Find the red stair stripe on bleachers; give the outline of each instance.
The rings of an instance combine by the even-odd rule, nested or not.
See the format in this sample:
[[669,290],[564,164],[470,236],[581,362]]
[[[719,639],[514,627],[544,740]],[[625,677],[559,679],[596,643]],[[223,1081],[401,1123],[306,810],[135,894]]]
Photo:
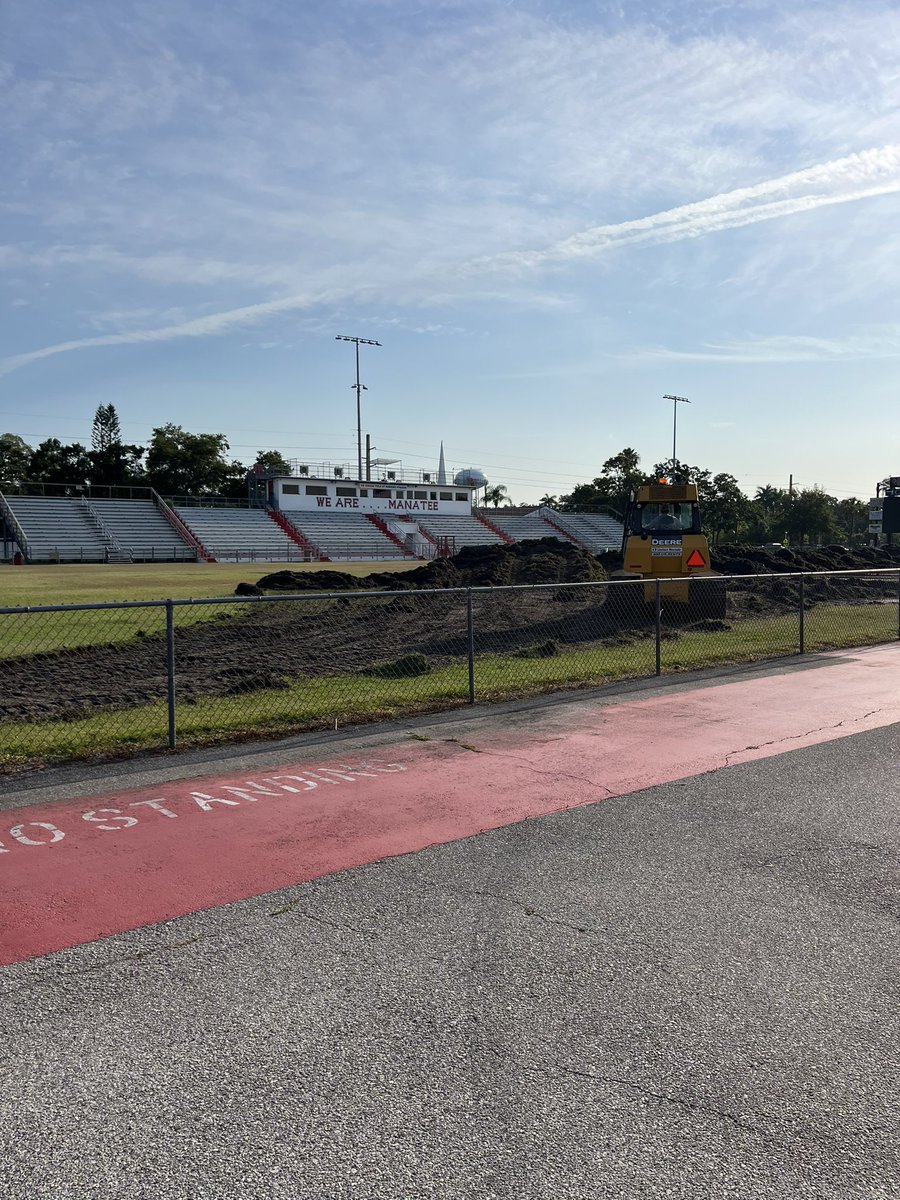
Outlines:
[[402,550],[405,556],[414,558],[418,557],[415,553],[406,546],[389,528],[384,520],[374,513],[363,513],[368,521],[378,528],[381,533]]
[[316,561],[331,561],[326,555],[285,517],[279,510],[267,509],[267,514],[280,529],[296,544],[308,552]]

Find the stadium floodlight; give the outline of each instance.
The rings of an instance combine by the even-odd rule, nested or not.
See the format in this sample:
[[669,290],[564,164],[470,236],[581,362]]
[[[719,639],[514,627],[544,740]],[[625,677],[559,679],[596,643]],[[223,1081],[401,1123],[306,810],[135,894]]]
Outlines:
[[356,383],[350,386],[355,387],[357,400],[357,433],[358,455],[358,480],[363,481],[363,466],[361,422],[361,390],[368,390],[360,381],[359,345],[381,347],[381,343],[375,340],[343,335],[336,335],[335,340],[341,340],[355,344],[356,375]]
[[673,444],[672,467],[673,483],[675,480],[675,476],[677,467],[676,446],[677,424],[677,403],[691,403],[688,398],[671,394],[664,394],[664,399],[673,401]]

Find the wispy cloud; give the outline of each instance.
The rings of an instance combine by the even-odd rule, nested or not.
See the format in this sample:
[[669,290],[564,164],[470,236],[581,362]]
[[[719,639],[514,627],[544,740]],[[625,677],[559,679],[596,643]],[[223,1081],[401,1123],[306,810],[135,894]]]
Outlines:
[[[547,265],[594,258],[620,245],[667,243],[711,235],[725,230],[807,212],[825,205],[843,204],[900,191],[900,145],[886,145],[773,179],[633,220],[593,227],[540,250],[508,253],[477,259],[448,272],[458,276],[491,276],[510,269],[533,270]],[[273,315],[310,308],[317,304],[343,302],[362,293],[359,287],[293,295],[265,302],[244,305],[153,329],[134,330],[66,341],[0,360],[0,374],[5,374],[39,360],[78,349],[213,336],[241,326],[256,324]],[[684,357],[699,360],[761,361],[760,354],[823,357],[831,343],[808,339],[773,339],[743,351],[717,347],[703,352],[650,351],[661,357]],[[887,342],[862,338],[855,343],[857,357],[884,356]],[[428,286],[418,274],[411,274],[401,284],[421,299]],[[442,324],[416,325],[416,332],[441,332]]]
[[[2,359],[3,372],[77,349],[208,337],[302,313],[307,332],[333,305],[381,307],[411,329],[440,333],[478,327],[513,305],[555,313],[599,307],[604,297],[595,264],[616,250],[703,239],[712,257],[713,233],[770,223],[745,253],[764,251],[755,275],[733,260],[718,273],[749,292],[784,269],[775,220],[872,198],[900,191],[900,152],[894,143],[900,86],[895,66],[900,14],[890,0],[820,5],[697,0],[685,17],[682,5],[590,6],[560,0],[549,19],[544,4],[455,0],[293,5],[277,0],[264,21],[249,0],[210,9],[161,0],[148,8],[130,0],[98,8],[79,6],[66,20],[66,36],[47,42],[45,28],[59,17],[55,0],[31,0],[10,15],[10,65],[3,68],[9,240],[0,261],[16,272],[15,291],[45,299],[29,308],[58,341]],[[822,297],[811,252],[794,271],[797,287]],[[637,269],[676,273],[676,252],[630,259]],[[851,273],[860,238],[879,226],[874,217],[840,244]],[[891,270],[882,267],[881,291],[893,286]],[[856,274],[871,290],[873,274],[861,267]]]
[[634,360],[649,360],[738,364],[756,364],[802,362],[834,362],[900,358],[900,325],[864,331],[835,339],[797,335],[779,335],[708,344],[695,349],[679,350],[662,347],[651,347],[636,351],[628,357]]

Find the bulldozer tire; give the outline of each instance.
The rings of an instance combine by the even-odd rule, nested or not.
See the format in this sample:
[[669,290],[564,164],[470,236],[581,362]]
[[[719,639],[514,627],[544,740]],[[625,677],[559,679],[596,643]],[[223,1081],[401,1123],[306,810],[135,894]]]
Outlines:
[[606,588],[604,611],[610,618],[622,624],[642,625],[653,618],[653,606],[646,604],[644,597],[644,585],[642,581],[620,582]]
[[721,620],[725,618],[727,609],[727,591],[724,581],[709,581],[711,582],[692,583],[688,605],[689,615],[689,620],[694,621],[706,619],[712,619]]

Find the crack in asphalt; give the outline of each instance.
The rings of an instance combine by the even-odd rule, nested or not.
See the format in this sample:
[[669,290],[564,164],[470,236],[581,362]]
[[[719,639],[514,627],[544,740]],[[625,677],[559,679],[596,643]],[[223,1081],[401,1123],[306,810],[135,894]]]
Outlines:
[[842,846],[837,846],[830,844],[815,845],[802,847],[760,860],[747,862],[746,866],[752,869],[761,869],[808,855],[822,854],[831,851],[839,854],[844,853],[848,850],[860,851],[869,854],[876,854],[884,858],[900,861],[900,852],[877,844],[851,841]]
[[[81,967],[73,970],[44,974],[26,981],[17,986],[0,991],[0,1001],[24,992],[40,989],[48,989],[61,984],[70,979],[75,979],[99,972],[114,969],[118,967],[216,938],[219,934],[215,932],[201,933],[182,940],[169,942]],[[342,925],[314,915],[298,907],[303,902],[299,899],[267,913],[270,918],[294,912],[309,921],[342,931],[349,931],[360,936],[370,936],[364,931],[349,925]],[[254,939],[252,935],[242,938],[228,939],[228,945],[239,946],[251,943]]]
[[603,927],[576,924],[546,914],[518,898],[486,890],[479,889],[472,893],[476,896],[493,899],[521,909],[525,914],[550,925],[593,937],[598,941],[611,940],[642,946],[646,949],[656,953],[657,949],[647,940],[627,934],[619,933]]
[[33,979],[16,987],[0,992],[0,1000],[28,990],[44,987],[51,987],[70,978],[77,978],[139,960],[161,953],[186,947],[204,940],[209,935],[199,934],[185,939],[151,947],[143,950],[109,959],[99,963],[93,963],[70,971],[56,972]]
[[728,753],[724,756],[723,765],[727,767],[732,765],[730,760],[737,755],[750,751],[778,745],[794,740],[798,740],[826,730],[842,728],[845,724],[856,724],[883,711],[880,707],[852,719],[839,721],[833,724],[829,724],[796,734],[753,745],[749,745]]
[[306,910],[299,907],[304,898],[299,898],[269,912],[268,917],[275,917],[295,913],[312,922],[343,932],[350,932],[360,936],[372,936],[365,931],[350,925],[332,921],[325,918],[311,914]]
[[482,752],[495,757],[504,758],[519,763],[535,774],[549,776],[555,779],[568,779],[585,784],[603,791],[607,796],[612,797],[618,794],[604,785],[591,778],[555,770],[543,770],[521,756],[491,749]]
[[[692,1099],[657,1091],[645,1085],[626,1078],[585,1071],[562,1063],[557,1063],[556,1067],[562,1073],[594,1081],[608,1083],[634,1091],[646,1097],[684,1109],[690,1112],[707,1114],[729,1123],[766,1141],[779,1142],[786,1140],[759,1126],[745,1120],[730,1111]],[[539,1068],[549,1072],[549,1068]]]

